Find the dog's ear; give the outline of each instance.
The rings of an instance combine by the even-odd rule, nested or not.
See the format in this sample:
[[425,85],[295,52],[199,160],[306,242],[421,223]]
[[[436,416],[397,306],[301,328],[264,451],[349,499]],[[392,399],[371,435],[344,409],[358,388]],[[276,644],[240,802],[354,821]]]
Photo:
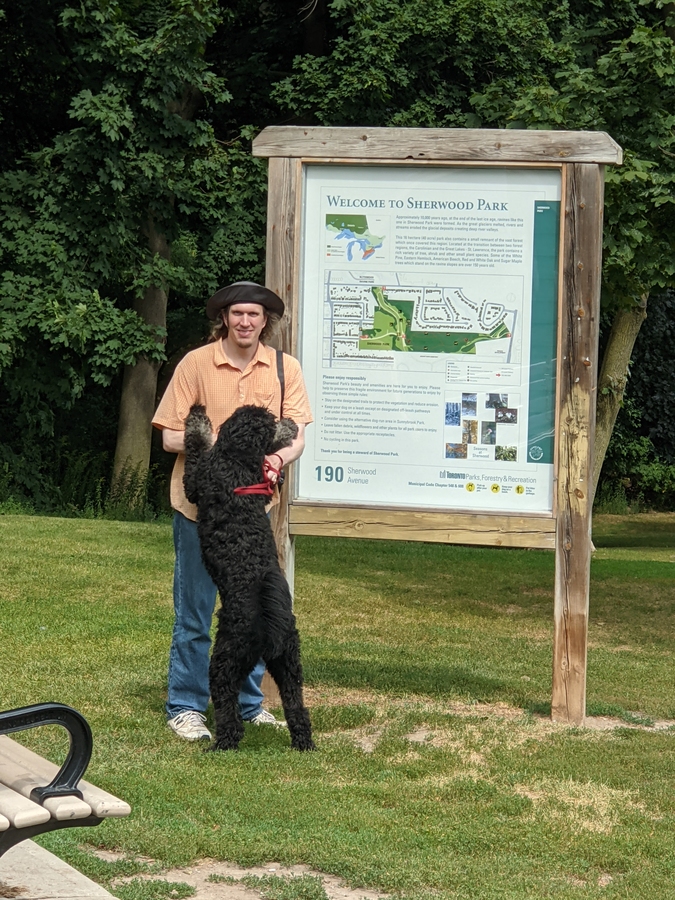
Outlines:
[[272,446],[268,452],[273,453],[283,448],[291,445],[297,436],[298,432],[298,426],[294,421],[288,418],[282,418],[276,425],[274,438]]

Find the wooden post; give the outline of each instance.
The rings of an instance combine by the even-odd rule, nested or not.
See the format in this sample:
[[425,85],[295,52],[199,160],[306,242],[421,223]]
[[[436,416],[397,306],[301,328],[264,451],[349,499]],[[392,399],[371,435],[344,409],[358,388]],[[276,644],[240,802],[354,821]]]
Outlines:
[[[296,318],[294,314],[296,288],[295,274],[299,229],[296,220],[300,193],[298,181],[299,166],[296,160],[285,158],[274,158],[269,160],[269,184],[268,207],[266,285],[283,299],[286,306],[286,312],[281,323],[276,343],[278,348],[289,354],[294,353]],[[291,470],[281,491],[281,501],[274,509],[272,515],[272,525],[278,548],[281,567],[293,591],[294,578],[293,558],[294,554],[293,540],[288,529],[288,508],[292,476]]]
[[[297,319],[295,314],[297,242],[299,229],[296,219],[300,197],[299,180],[299,166],[296,160],[288,158],[273,158],[269,160],[266,277],[266,285],[284,300],[286,310],[275,341],[278,348],[291,355],[295,348],[295,330]],[[280,564],[289,584],[292,595],[294,590],[294,539],[289,532],[289,502],[292,484],[292,467],[280,492],[280,503],[273,508],[271,516],[272,527],[278,551]],[[280,705],[280,699],[276,685],[270,675],[265,671],[262,684],[265,703],[272,707]]]
[[568,164],[563,168],[566,180],[565,201],[562,309],[561,326],[561,353],[559,386],[557,514],[554,619],[552,720],[581,726],[585,718],[587,637],[591,548],[592,460],[596,400],[600,288],[602,252],[603,167],[590,164]]

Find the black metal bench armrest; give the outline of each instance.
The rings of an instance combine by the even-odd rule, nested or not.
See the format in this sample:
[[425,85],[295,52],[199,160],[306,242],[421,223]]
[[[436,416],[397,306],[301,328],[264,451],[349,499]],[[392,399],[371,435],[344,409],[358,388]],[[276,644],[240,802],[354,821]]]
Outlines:
[[49,702],[16,709],[0,713],[0,734],[7,734],[45,725],[62,725],[69,733],[70,745],[68,755],[60,770],[49,785],[38,787],[31,792],[30,799],[39,804],[50,797],[75,796],[82,799],[82,793],[77,787],[87,768],[91,757],[93,745],[92,733],[89,724],[77,710],[63,704]]

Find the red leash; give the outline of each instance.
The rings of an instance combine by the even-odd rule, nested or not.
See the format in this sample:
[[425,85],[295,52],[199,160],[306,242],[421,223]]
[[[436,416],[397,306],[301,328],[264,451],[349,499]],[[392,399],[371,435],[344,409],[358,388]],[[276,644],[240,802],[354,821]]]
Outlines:
[[[275,483],[277,483],[283,466],[283,461],[279,454],[271,454],[280,460],[281,466],[276,468],[266,460],[263,461],[263,473],[265,481],[261,483],[248,486],[237,487],[233,489],[235,494],[240,495],[258,495],[273,496]],[[273,473],[277,478],[277,482],[272,482],[269,476]]]
[[254,495],[254,494],[271,496],[274,492],[273,484],[269,482],[263,482],[263,483],[240,487],[237,487],[233,489],[234,494],[241,495]]

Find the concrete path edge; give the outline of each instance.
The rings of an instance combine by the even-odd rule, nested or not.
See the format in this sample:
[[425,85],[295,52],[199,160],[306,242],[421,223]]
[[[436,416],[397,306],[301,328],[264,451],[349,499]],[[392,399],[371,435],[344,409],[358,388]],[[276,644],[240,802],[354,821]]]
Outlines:
[[[14,896],[19,900],[114,900],[113,896],[105,889],[45,849],[30,840],[26,840],[11,849],[0,858],[0,896]],[[14,889],[13,893],[9,895],[8,888]]]

